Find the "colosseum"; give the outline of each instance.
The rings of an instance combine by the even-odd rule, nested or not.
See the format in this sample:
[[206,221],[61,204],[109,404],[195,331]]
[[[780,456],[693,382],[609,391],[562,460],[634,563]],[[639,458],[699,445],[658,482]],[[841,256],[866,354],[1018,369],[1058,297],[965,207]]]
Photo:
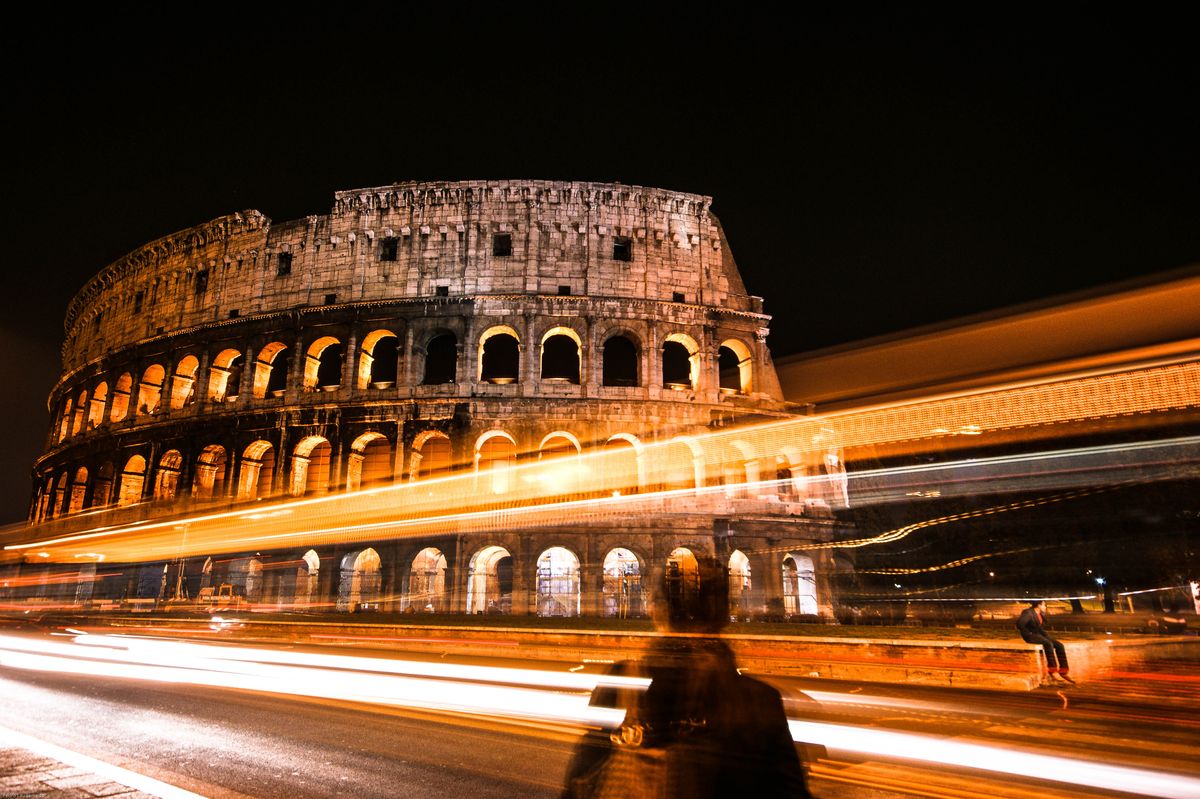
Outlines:
[[[694,552],[727,560],[738,613],[833,616],[832,557],[819,544],[835,537],[846,490],[832,445],[712,459],[696,441],[711,432],[796,417],[803,409],[783,401],[766,341],[769,321],[760,298],[748,295],[709,197],[621,184],[537,181],[400,183],[336,193],[330,213],[279,223],[248,209],[152,241],[106,267],[80,290],[66,310],[62,376],[48,398],[52,422],[44,454],[36,461],[29,524],[20,534],[18,569],[41,597],[102,606],[131,601],[187,602],[221,587],[264,607],[411,612],[637,616],[645,613],[645,588],[664,575],[686,575]],[[627,495],[666,493],[656,508],[599,519],[561,517],[538,525],[504,524],[344,541],[313,536],[273,548],[266,535],[204,550],[150,546],[120,555],[41,552],[39,542],[88,541],[100,531],[156,527],[185,538],[192,520],[276,516],[310,498],[369,496],[378,487],[419,486],[466,475],[472,490],[499,497],[516,486],[522,463],[574,463],[597,451],[628,465]],[[677,467],[649,468],[649,450],[678,452]]]

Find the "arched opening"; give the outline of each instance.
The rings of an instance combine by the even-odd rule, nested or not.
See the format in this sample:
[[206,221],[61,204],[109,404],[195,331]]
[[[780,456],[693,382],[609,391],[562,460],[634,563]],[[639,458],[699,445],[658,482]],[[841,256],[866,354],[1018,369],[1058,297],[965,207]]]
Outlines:
[[497,494],[505,493],[509,488],[510,473],[516,462],[516,443],[508,434],[501,431],[492,431],[481,436],[476,445],[476,468],[481,478],[481,486]]
[[623,618],[644,616],[644,605],[641,580],[641,567],[637,556],[630,550],[623,548],[616,548],[609,551],[603,563],[602,612],[603,616]]
[[274,446],[265,440],[257,440],[249,445],[243,452],[239,470],[237,499],[242,500],[253,500],[270,496],[275,462]]
[[120,478],[118,497],[118,505],[123,506],[131,505],[141,500],[145,480],[146,462],[142,456],[135,455],[129,458],[122,471]]
[[163,385],[165,378],[165,370],[161,365],[153,364],[144,371],[139,387],[137,410],[137,415],[149,415],[157,413],[160,407]]
[[215,403],[234,402],[240,394],[244,361],[244,357],[237,349],[227,349],[222,351],[216,356],[210,369],[208,396],[209,400]]
[[105,507],[112,501],[112,492],[114,472],[114,465],[110,462],[106,462],[99,469],[93,484],[93,494],[90,507]]
[[580,340],[575,331],[565,327],[554,327],[543,336],[541,347],[541,377],[542,381],[575,384],[580,384]]
[[261,560],[254,558],[242,558],[229,563],[228,581],[234,586],[235,590],[249,602],[257,602],[261,599],[263,580],[263,566]]
[[197,461],[195,476],[193,482],[193,497],[204,499],[225,496],[225,481],[227,458],[225,448],[219,445],[209,445],[204,448]]
[[752,613],[749,605],[751,585],[751,569],[748,557],[740,550],[735,550],[732,554],[729,561],[729,605],[732,615],[739,617],[748,617]]
[[169,450],[162,455],[156,470],[154,494],[154,500],[173,500],[177,494],[183,458],[179,450]]
[[625,335],[616,335],[606,340],[603,346],[602,361],[602,382],[604,386],[630,387],[639,386],[639,365],[640,355],[637,345]]
[[816,597],[815,573],[812,559],[806,556],[799,556],[788,553],[784,559],[782,565],[782,583],[784,610],[787,615],[815,615],[819,612]]
[[403,603],[404,607],[424,612],[444,612],[448,610],[446,603],[445,580],[447,565],[446,557],[440,550],[430,547],[420,551],[413,560],[409,574],[408,589]]
[[489,546],[477,552],[471,559],[468,576],[466,610],[468,614],[489,613],[510,613],[513,577],[512,560],[509,552],[501,546]]
[[699,370],[699,347],[693,339],[685,334],[676,333],[668,336],[662,347],[662,375],[664,388],[675,390],[695,390],[698,384]]
[[325,336],[317,339],[308,348],[305,361],[303,386],[307,389],[312,390],[320,389],[328,391],[340,388],[341,380],[343,349],[341,343],[334,337]]
[[626,434],[618,434],[607,441],[604,445],[603,467],[604,479],[604,490],[614,494],[635,494],[644,483],[644,475],[642,474],[640,444],[635,437]]
[[54,512],[53,503],[54,487],[52,478],[48,477],[39,490],[37,505],[34,512],[33,521],[39,523],[52,517]]
[[88,410],[88,395],[86,391],[81,391],[75,402],[74,420],[72,426],[72,435],[76,435],[84,430],[84,424]]
[[195,356],[189,355],[178,361],[172,383],[169,407],[174,410],[178,410],[192,403],[195,398],[195,384],[199,363]]
[[574,617],[580,614],[580,586],[579,561],[575,554],[563,547],[551,547],[540,555],[537,562],[537,615],[544,617]]
[[381,584],[381,558],[372,547],[346,554],[341,563],[337,607],[339,611],[355,612],[368,606],[373,608],[378,606]]
[[387,438],[378,432],[369,432],[361,435],[353,442],[347,465],[347,490],[353,490],[391,482],[393,474],[392,469],[392,454],[391,445]]
[[100,382],[94,389],[89,409],[87,424],[87,429],[94,429],[104,422],[104,410],[108,397],[108,387],[106,382]]
[[296,609],[306,609],[315,603],[319,582],[320,559],[315,550],[310,549],[301,557],[301,564],[296,571],[294,596],[293,603]]
[[659,460],[662,483],[665,490],[693,489],[702,487],[704,483],[702,452],[698,446],[694,448],[692,442],[683,440],[675,440],[657,448],[656,455]]
[[422,385],[434,385],[452,383],[456,381],[458,349],[457,338],[453,333],[445,333],[434,336],[425,346],[425,358]]
[[68,485],[69,477],[67,473],[63,472],[59,477],[56,484],[51,516],[59,516],[63,515],[67,512],[68,498]]
[[413,461],[411,472],[415,479],[426,479],[449,474],[452,468],[451,453],[451,444],[449,439],[444,433],[431,433],[414,442]]
[[673,550],[669,556],[666,563],[665,586],[667,591],[673,595],[679,596],[696,595],[699,591],[699,568],[697,559],[690,549],[684,547],[680,547]]
[[124,420],[128,417],[132,388],[132,376],[128,373],[123,373],[115,384],[110,414],[110,421],[116,423]]
[[362,341],[360,352],[356,384],[359,389],[373,388],[378,389],[392,388],[396,385],[397,375],[398,340],[394,333],[388,330],[381,329],[370,332]]
[[280,399],[286,390],[291,360],[291,350],[285,345],[279,342],[271,342],[262,348],[257,356],[253,387],[253,396],[257,398],[271,397]]
[[72,427],[73,415],[74,399],[69,397],[64,400],[59,420],[58,441],[65,440],[69,435]]
[[291,495],[296,496],[316,495],[326,493],[329,485],[331,446],[325,438],[318,436],[310,436],[298,443],[293,454],[293,460]]
[[518,382],[520,361],[519,341],[515,330],[504,326],[498,326],[485,331],[480,340],[479,369],[479,381],[501,384]]
[[752,391],[753,362],[749,348],[739,340],[730,339],[723,342],[718,351],[719,386],[722,392],[747,394]]
[[579,455],[580,447],[578,440],[573,436],[564,432],[556,432],[548,435],[544,438],[539,449],[539,460],[546,460],[574,455]]
[[71,483],[70,494],[67,511],[69,513],[77,513],[83,510],[85,501],[88,478],[88,470],[84,467],[80,467],[75,473]]

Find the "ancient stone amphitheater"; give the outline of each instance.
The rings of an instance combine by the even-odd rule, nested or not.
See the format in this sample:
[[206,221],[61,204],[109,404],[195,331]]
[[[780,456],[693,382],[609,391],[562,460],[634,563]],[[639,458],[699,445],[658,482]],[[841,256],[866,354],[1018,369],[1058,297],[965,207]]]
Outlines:
[[[829,540],[836,524],[830,508],[840,503],[835,451],[749,456],[735,468],[703,459],[695,438],[717,429],[797,415],[782,399],[766,341],[769,320],[758,297],[748,296],[709,197],[627,185],[544,181],[401,183],[336,193],[330,213],[277,224],[253,209],[222,217],[147,244],[107,267],[82,288],[67,308],[62,376],[48,400],[53,419],[45,453],[35,463],[28,540],[47,540],[114,526],[193,517],[250,505],[285,508],[302,498],[473,474],[479,490],[502,496],[520,464],[556,458],[566,464],[600,450],[629,460],[628,493],[728,485],[728,490],[613,521],[506,528],[274,549],[260,543],[178,558],[164,557],[117,569],[111,559],[70,565],[40,563],[33,549],[24,550],[23,574],[78,575],[41,581],[40,595],[79,602],[188,601],[226,584],[244,601],[288,607],[559,615],[636,615],[645,612],[645,587],[662,574],[688,574],[691,553],[715,554],[730,563],[735,604],[741,613],[830,614],[832,597],[823,550],[804,545]],[[679,447],[686,465],[679,473],[649,477],[642,462],[647,446]]]

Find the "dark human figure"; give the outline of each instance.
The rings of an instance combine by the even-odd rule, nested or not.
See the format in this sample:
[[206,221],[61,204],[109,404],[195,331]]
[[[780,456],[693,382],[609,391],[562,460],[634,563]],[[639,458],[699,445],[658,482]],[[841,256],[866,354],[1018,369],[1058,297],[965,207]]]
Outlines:
[[1038,644],[1043,647],[1050,679],[1071,683],[1075,682],[1068,676],[1069,667],[1063,644],[1048,635],[1043,626],[1046,609],[1045,601],[1040,600],[1033,602],[1020,614],[1016,626],[1024,642]]
[[667,573],[651,611],[662,634],[650,647],[642,661],[624,661],[611,668],[610,675],[650,678],[646,690],[604,684],[602,679],[589,701],[593,706],[625,709],[626,715],[620,729],[591,731],[579,743],[568,769],[564,799],[608,799],[612,797],[756,797],[809,797],[795,743],[792,739],[779,691],[763,683],[738,673],[731,649],[716,636],[729,618],[727,570],[716,558],[698,557],[698,575]]

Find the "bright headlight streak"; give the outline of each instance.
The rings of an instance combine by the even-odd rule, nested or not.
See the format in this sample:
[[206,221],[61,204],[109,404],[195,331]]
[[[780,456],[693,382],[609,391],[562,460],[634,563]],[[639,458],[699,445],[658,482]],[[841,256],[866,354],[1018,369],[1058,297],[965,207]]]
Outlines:
[[950,765],[1043,780],[1171,799],[1194,799],[1200,795],[1200,779],[1179,775],[1050,755],[1046,755],[897,731],[845,726],[826,723],[788,720],[794,741],[817,744],[843,751]]
[[589,706],[587,692],[568,694],[525,688],[344,672],[264,664],[236,663],[241,671],[207,670],[202,663],[189,666],[150,665],[112,660],[89,660],[25,652],[0,653],[0,665],[16,669],[238,689],[259,692],[500,717],[599,726],[617,726],[624,717],[624,711]]
[[[460,680],[474,682],[504,683],[574,691],[591,691],[601,679],[601,675],[567,672],[415,661],[223,646],[107,635],[84,635],[75,639],[76,643],[89,647],[118,648],[165,657],[180,665],[194,664],[197,659],[281,664],[364,672]],[[603,676],[604,684],[643,689],[649,685],[649,679],[617,676]]]
[[[187,684],[471,714],[614,727],[623,719],[623,711],[589,706],[585,693],[563,694],[532,689],[289,666],[205,659],[203,665],[228,669],[235,666],[246,673],[200,669],[194,658],[186,665],[169,666],[81,659],[19,651],[0,654],[0,664],[12,668]],[[902,732],[801,721],[788,722],[796,742],[819,743],[833,749],[942,764],[1174,799],[1189,799],[1200,794],[1200,779],[1001,748]],[[73,649],[73,645],[2,637],[0,644],[44,652],[60,652]],[[90,646],[87,654],[133,658],[135,653]]]

